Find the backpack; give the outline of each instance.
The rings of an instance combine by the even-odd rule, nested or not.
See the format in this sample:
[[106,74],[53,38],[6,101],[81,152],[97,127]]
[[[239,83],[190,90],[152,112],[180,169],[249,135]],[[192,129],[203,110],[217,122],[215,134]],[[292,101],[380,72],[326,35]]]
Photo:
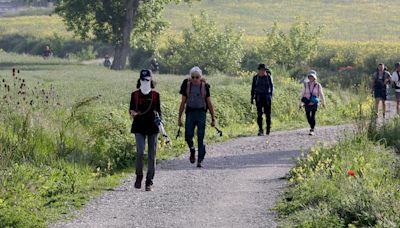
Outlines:
[[400,76],[399,71],[396,71],[398,78],[397,82],[393,82],[393,88],[396,89],[400,89],[400,87],[398,87],[396,83],[400,83]]
[[[200,90],[200,94],[203,99],[202,99],[204,103],[204,107],[206,108],[206,100],[205,102],[206,96],[206,82],[202,77],[201,81]],[[186,103],[187,105],[189,101],[189,97],[191,94],[191,89],[192,85],[191,80],[193,79],[189,78],[188,77],[187,83],[186,90],[187,100],[186,98]]]

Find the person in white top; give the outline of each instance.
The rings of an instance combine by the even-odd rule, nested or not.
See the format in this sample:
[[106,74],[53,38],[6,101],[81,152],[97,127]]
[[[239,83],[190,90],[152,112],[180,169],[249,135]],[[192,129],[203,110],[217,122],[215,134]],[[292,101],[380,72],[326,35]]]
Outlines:
[[308,81],[304,83],[304,86],[301,97],[301,106],[304,106],[307,119],[310,126],[310,130],[309,135],[314,135],[314,128],[316,124],[316,121],[315,116],[319,105],[324,106],[325,104],[325,99],[321,84],[317,82],[317,72],[313,70],[312,70],[308,72],[307,77]]
[[396,99],[397,105],[397,114],[400,114],[400,62],[399,62],[395,64],[395,70],[392,74],[391,80],[394,84],[395,88]]

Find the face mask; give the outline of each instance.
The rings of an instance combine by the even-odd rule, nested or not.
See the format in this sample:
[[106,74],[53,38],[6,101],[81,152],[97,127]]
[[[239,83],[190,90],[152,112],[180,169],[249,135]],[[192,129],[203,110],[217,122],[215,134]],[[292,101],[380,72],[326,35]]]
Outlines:
[[142,93],[146,95],[150,93],[151,91],[151,82],[150,78],[147,80],[140,80],[140,89]]

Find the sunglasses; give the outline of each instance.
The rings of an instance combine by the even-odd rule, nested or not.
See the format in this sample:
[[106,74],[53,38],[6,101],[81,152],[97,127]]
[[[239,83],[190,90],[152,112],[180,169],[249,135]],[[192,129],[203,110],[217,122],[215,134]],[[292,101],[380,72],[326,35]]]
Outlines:
[[149,79],[143,78],[145,79],[141,79],[141,81],[150,81],[150,79]]
[[199,79],[201,77],[199,76],[193,76],[190,78],[195,79]]

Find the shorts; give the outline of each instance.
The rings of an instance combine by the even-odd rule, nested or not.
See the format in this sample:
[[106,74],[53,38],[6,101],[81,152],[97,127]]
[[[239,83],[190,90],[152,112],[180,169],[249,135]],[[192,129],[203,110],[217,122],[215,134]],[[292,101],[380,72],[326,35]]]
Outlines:
[[377,98],[382,98],[380,99],[385,100],[387,99],[387,95],[386,90],[374,90],[374,97]]
[[396,97],[396,101],[397,99],[399,102],[400,98],[400,92],[395,92]]

